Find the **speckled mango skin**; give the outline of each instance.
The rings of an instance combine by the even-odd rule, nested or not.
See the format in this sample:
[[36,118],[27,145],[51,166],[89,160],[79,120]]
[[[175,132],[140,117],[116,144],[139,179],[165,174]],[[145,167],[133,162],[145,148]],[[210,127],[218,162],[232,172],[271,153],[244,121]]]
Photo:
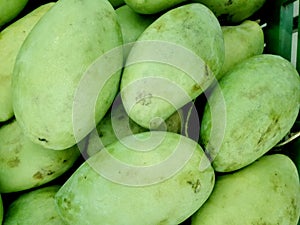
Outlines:
[[19,51],[25,39],[31,30],[34,26],[39,20],[39,19],[55,4],[51,2],[41,6],[34,10],[32,12],[21,18],[1,31],[0,36],[0,59],[1,63],[0,72],[0,86],[1,84],[0,93],[0,121],[6,121],[14,116],[12,100],[11,79],[16,58]]
[[[75,102],[80,101],[75,98],[81,80],[88,69],[96,59],[122,44],[122,33],[114,9],[108,1],[100,1],[88,0],[84,1],[72,0],[60,0],[48,11],[32,30],[24,42],[17,57],[12,79],[13,107],[16,118],[28,137],[34,142],[51,149],[61,150],[72,146],[81,140],[94,128],[94,124],[75,127],[73,121],[82,120],[82,115],[80,119],[73,117],[75,113],[73,107]],[[119,87],[120,71],[114,72],[99,91],[98,96],[91,119],[98,123],[109,108]],[[114,62],[122,67],[122,52]],[[82,110],[87,107],[88,102],[82,102]],[[107,77],[101,74],[102,68],[99,68],[99,76]]]
[[131,119],[140,125],[147,128],[156,128],[160,123],[152,119],[159,118],[164,120],[184,105],[201,94],[214,80],[216,75],[220,70],[224,60],[224,45],[222,33],[220,25],[216,18],[208,8],[201,4],[197,3],[184,5],[168,11],[162,15],[146,28],[130,51],[122,76],[121,83],[121,95],[124,106]]
[[219,0],[215,1],[209,0],[191,0],[194,2],[202,3],[211,9],[222,23],[237,24],[248,18],[252,15],[262,7],[266,0]]
[[145,14],[154,14],[171,8],[176,6],[178,4],[184,2],[188,0],[158,0],[154,1],[142,0],[124,0],[125,3],[136,12],[138,13]]
[[24,134],[22,130],[19,126],[16,120],[0,127],[0,132],[0,193],[8,193],[26,190],[32,188],[40,186],[57,178],[69,169],[80,156],[80,151],[75,146],[65,150],[57,151],[45,148],[37,144],[31,142]]
[[250,165],[240,170],[230,174],[218,176],[216,182],[213,192],[207,201],[191,218],[192,225],[234,225],[247,224],[259,225],[263,224],[270,225],[297,225],[300,214],[300,192],[299,179],[296,167],[289,157],[281,154],[265,155]]
[[63,225],[65,224],[59,215],[56,209],[54,198],[55,194],[56,194],[60,187],[59,185],[54,185],[52,186],[47,186],[42,188],[36,189],[26,193],[21,194],[19,197],[10,204],[5,214],[4,223],[2,224],[9,225],[22,224],[26,225],[33,224],[58,225]]
[[6,24],[16,18],[18,14],[22,11],[27,4],[28,2],[28,0],[0,0],[0,13],[1,11],[0,18],[0,27]]
[[[101,155],[102,150],[86,161],[64,184],[56,195],[56,204],[61,216],[69,224],[85,224],[136,225],[155,225],[159,224],[164,225],[172,225],[181,223],[194,213],[205,201],[209,197],[214,185],[214,172],[210,164],[200,171],[199,166],[201,161],[209,162],[200,146],[192,140],[178,134],[166,132],[152,131],[154,132],[146,132],[124,138],[122,140],[107,146],[106,150],[114,157],[119,160],[128,165],[146,167],[159,163],[168,158],[180,141],[183,147],[182,152],[186,150],[192,154],[187,162],[181,165],[183,167],[167,179],[163,179],[163,170],[156,171],[155,174],[160,177],[156,182],[148,185],[134,185],[130,184],[126,185],[127,180],[134,179],[138,182],[146,178],[140,174],[136,174],[131,170],[122,170],[107,164],[107,159]],[[154,142],[158,145],[150,151],[146,151],[144,143],[138,151],[126,147],[123,143],[136,145],[136,140],[141,140],[145,141],[150,137],[158,138],[165,137],[161,143]],[[110,178],[105,177],[96,172],[97,167],[106,164],[110,167],[106,168],[115,171],[119,175],[122,182],[111,181]]]
[[[223,77],[219,82],[217,87],[213,89],[206,105],[201,123],[200,138],[200,142],[202,146],[211,156],[214,169],[220,172],[230,172],[241,168],[253,162],[274,147],[289,131],[293,125],[299,112],[300,98],[300,80],[299,75],[294,67],[291,63],[280,56],[267,54],[254,56],[249,58],[240,63],[227,73]],[[225,129],[220,128],[225,124]]]

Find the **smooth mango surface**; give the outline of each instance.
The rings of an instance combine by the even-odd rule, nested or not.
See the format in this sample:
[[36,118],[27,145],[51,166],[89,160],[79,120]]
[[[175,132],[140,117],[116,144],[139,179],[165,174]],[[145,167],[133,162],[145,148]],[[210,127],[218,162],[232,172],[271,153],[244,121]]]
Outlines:
[[11,203],[7,209],[4,220],[4,225],[11,225],[20,224],[27,225],[32,224],[59,225],[63,225],[65,224],[59,215],[55,207],[54,197],[58,190],[59,190],[60,186],[56,185],[48,186],[25,193],[21,194],[18,198]]
[[[122,44],[122,35],[115,11],[108,1],[102,1],[88,0],[84,1],[70,0],[60,0],[49,10],[30,32],[18,54],[12,78],[13,106],[16,118],[25,133],[32,141],[48,148],[60,150],[73,146],[87,135],[95,126],[105,114],[111,104],[119,86],[120,70],[109,70],[113,68],[118,68],[122,66],[123,57],[121,49],[117,50],[112,57],[104,57],[104,55]],[[92,64],[100,57],[100,61],[97,65]],[[90,70],[93,65],[94,70]]]
[[110,145],[95,154],[79,167],[56,194],[56,203],[60,214],[68,224],[85,224],[136,225],[151,225],[164,224],[172,225],[181,223],[194,213],[206,200],[212,191],[214,184],[214,172],[202,149],[195,141],[175,133],[155,131],[128,136]]
[[184,5],[170,10],[162,15],[149,26],[145,30],[137,40],[129,53],[122,76],[121,83],[121,95],[124,106],[131,119],[140,125],[147,128],[155,128],[178,109],[198,96],[215,80],[215,76],[220,70],[224,60],[224,45],[221,27],[213,13],[204,5],[197,3]]
[[0,69],[0,121],[6,121],[11,118],[12,118],[14,114],[13,109],[12,98],[11,81],[11,77],[13,73],[14,66],[17,55],[25,39],[31,30],[34,26],[39,20],[55,3],[48,3],[41,6],[34,10],[30,13],[15,22],[1,31],[0,36],[0,60],[1,64]]
[[247,167],[233,173],[217,177],[214,190],[208,200],[192,217],[192,225],[217,225],[264,224],[297,225],[300,214],[300,185],[297,170],[293,162],[287,156],[278,154],[264,156],[257,161]]
[[227,172],[239,169],[253,162],[274,147],[289,131],[293,125],[299,112],[300,100],[300,81],[299,74],[291,63],[280,56],[267,54],[250,57],[237,65],[220,79],[218,85],[213,89],[206,105],[200,127],[200,141],[204,149],[206,149],[211,156],[215,170],[222,172]]

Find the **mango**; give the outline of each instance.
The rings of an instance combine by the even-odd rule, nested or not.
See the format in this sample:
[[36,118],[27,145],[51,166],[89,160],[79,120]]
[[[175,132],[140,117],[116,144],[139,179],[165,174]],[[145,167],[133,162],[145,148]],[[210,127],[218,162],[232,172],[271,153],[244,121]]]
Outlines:
[[184,5],[170,10],[163,14],[147,27],[134,44],[127,58],[121,80],[121,96],[126,111],[131,119],[141,126],[152,129],[159,126],[161,122],[170,116],[178,109],[190,102],[198,96],[212,84],[215,79],[215,75],[219,72],[224,61],[224,45],[221,27],[217,19],[211,11],[203,5],[198,3]]
[[237,24],[250,17],[262,7],[266,1],[267,0],[219,0],[215,1],[209,0],[192,0],[192,2],[202,3],[203,4],[210,8],[218,18],[222,24]]
[[238,171],[224,175],[217,176],[214,189],[210,197],[205,203],[191,218],[192,225],[217,225],[264,224],[297,225],[300,214],[300,187],[298,175],[296,167],[289,157],[281,154],[276,154],[272,155],[265,155],[250,165]]
[[158,0],[154,1],[140,0],[124,0],[125,3],[136,12],[142,14],[153,14],[158,13],[163,11],[168,10],[173,7],[174,7],[179,4],[188,1],[186,0]]
[[53,225],[63,225],[65,224],[59,215],[55,207],[54,197],[60,187],[59,185],[53,185],[40,188],[36,189],[29,192],[23,193],[9,205],[6,212],[3,225],[13,225],[17,224],[30,225],[38,224]]
[[39,21],[27,37],[18,53],[12,78],[13,107],[15,116],[26,135],[35,143],[51,149],[60,150],[68,148],[79,142],[92,130],[105,114],[109,108],[118,90],[121,71],[123,61],[122,48],[117,46],[122,45],[122,35],[115,11],[108,1],[102,1],[88,0],[84,1],[70,0],[59,0]]
[[55,196],[57,207],[62,218],[69,224],[85,224],[136,225],[178,224],[190,217],[207,200],[214,186],[214,171],[202,149],[198,143],[184,136],[175,133],[160,131],[151,131],[125,137],[109,145],[83,163],[62,186]]
[[11,21],[17,17],[20,12],[24,9],[28,2],[28,0],[0,0],[0,27],[1,27]]
[[253,162],[274,147],[289,131],[296,120],[300,105],[300,78],[298,73],[292,64],[281,56],[268,54],[261,54],[249,58],[238,64],[222,77],[215,88],[211,92],[204,110],[200,125],[200,143],[210,156],[215,170],[221,172],[228,172],[236,170],[246,166]]
[[25,39],[31,30],[34,26],[39,20],[55,3],[48,3],[39,7],[34,10],[2,30],[0,34],[0,60],[1,64],[0,71],[0,87],[0,121],[6,121],[14,116],[14,112],[13,111],[11,83],[11,78],[13,71],[16,58],[19,51]]
[[80,152],[76,145],[66,150],[58,151],[47,149],[30,141],[24,134],[17,121],[13,119],[13,121],[0,127],[0,193],[8,193],[26,190],[32,188],[40,186],[53,180],[58,177],[71,168],[80,155]]
[[120,24],[123,37],[124,49],[124,58],[126,59],[132,45],[148,26],[155,20],[157,16],[149,15],[144,15],[137,13],[133,10],[127,5],[124,5],[116,9],[116,13],[118,17],[119,24]]
[[222,30],[224,39],[225,51],[225,58],[224,63],[221,70],[217,76],[217,79],[219,79],[235,65],[244,60],[252,56],[262,54],[264,49],[264,34],[262,28],[257,21],[245,20],[241,24],[228,26],[221,26]]
[[[117,100],[113,104],[111,109],[99,123],[94,131],[90,133],[87,141],[85,145],[86,149],[85,150],[89,157],[99,151],[104,147],[122,138],[130,135],[144,132],[149,130],[140,126],[130,119],[127,114],[121,102]],[[177,133],[181,133],[184,123],[183,112],[180,110],[169,117],[162,126],[158,127],[158,130],[167,131]]]

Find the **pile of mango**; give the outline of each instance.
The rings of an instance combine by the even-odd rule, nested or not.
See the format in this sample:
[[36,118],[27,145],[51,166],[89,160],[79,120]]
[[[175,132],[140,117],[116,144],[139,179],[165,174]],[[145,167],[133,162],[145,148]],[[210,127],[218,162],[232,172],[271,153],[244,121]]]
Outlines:
[[60,224],[97,225],[241,225],[267,224],[297,225],[300,215],[299,153],[300,149],[299,135],[300,77],[293,64],[281,56],[265,52],[264,29],[259,17],[259,12],[266,4],[265,0],[221,0],[217,1],[199,0],[60,0],[56,1],[38,0],[0,0],[0,221],[5,225],[56,225]]

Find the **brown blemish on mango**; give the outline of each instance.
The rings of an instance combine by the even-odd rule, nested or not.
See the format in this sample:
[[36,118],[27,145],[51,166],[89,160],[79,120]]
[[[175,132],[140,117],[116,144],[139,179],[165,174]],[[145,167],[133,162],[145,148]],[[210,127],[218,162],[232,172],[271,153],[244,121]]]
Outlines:
[[12,159],[7,162],[8,166],[14,168],[12,167],[17,167],[19,165],[20,161],[21,160],[17,157],[16,157]]

